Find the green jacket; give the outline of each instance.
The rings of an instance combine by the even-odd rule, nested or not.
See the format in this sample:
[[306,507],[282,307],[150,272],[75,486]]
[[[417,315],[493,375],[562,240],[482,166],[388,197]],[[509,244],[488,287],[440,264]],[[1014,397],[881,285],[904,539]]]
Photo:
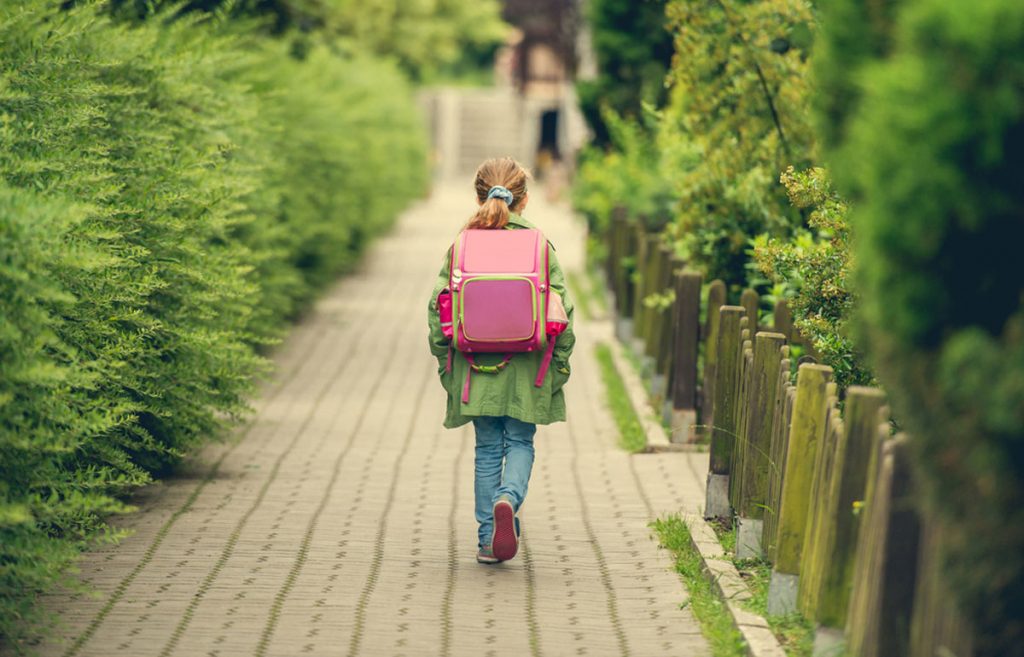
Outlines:
[[[446,255],[431,296],[428,308],[429,344],[431,352],[437,359],[441,382],[447,392],[447,409],[444,426],[450,428],[461,426],[478,416],[510,416],[525,422],[544,424],[565,420],[565,405],[562,387],[569,378],[569,358],[575,342],[573,330],[574,307],[568,295],[564,276],[553,247],[549,246],[549,273],[550,289],[560,294],[569,320],[567,328],[556,340],[551,367],[541,387],[536,387],[534,383],[543,355],[542,351],[516,354],[506,367],[496,373],[472,372],[470,400],[468,404],[461,403],[462,391],[469,365],[462,353],[452,350],[452,372],[445,372],[450,342],[443,336],[437,306],[437,296],[449,284],[450,252]],[[503,359],[503,354],[476,354],[475,359],[479,365],[496,364]],[[514,213],[510,218],[508,228],[536,228],[531,223]]]

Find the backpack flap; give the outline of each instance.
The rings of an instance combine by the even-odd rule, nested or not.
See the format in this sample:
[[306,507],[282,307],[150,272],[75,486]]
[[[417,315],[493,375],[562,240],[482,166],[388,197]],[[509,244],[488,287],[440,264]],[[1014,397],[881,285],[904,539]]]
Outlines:
[[451,281],[453,294],[454,336],[456,349],[468,353],[513,353],[533,351],[542,347],[545,327],[544,317],[547,276],[547,243],[540,231],[531,229],[517,230],[494,230],[468,229],[461,234],[454,249]]

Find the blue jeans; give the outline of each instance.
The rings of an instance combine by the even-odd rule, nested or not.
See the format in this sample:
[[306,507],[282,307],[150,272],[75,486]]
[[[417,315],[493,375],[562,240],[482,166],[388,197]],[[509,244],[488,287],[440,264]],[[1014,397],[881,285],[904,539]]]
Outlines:
[[537,425],[520,421],[510,417],[478,417],[473,419],[476,435],[475,460],[475,514],[479,527],[479,546],[490,545],[493,529],[493,504],[503,495],[508,497],[517,512],[526,496],[534,458],[533,440]]

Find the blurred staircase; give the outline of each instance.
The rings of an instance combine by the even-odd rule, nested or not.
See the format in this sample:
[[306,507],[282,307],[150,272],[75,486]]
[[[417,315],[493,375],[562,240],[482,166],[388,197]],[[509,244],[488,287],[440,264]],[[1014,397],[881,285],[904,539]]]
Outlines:
[[538,134],[532,114],[526,106],[530,103],[509,88],[494,87],[478,89],[451,88],[426,90],[420,98],[430,125],[437,176],[442,179],[471,176],[482,161],[492,157],[511,156],[531,167],[535,151]]
[[492,157],[511,156],[520,161],[527,161],[529,154],[526,141],[527,134],[524,124],[524,117],[521,106],[524,101],[505,88],[461,94],[456,114],[458,122],[457,143],[450,152],[454,153],[452,173],[457,175],[473,173],[482,161]]
[[510,87],[466,88],[438,88],[421,90],[419,98],[431,137],[435,175],[440,181],[470,177],[483,160],[494,157],[511,156],[536,173],[538,149],[540,145],[542,116],[545,112],[558,111],[558,139],[559,149],[570,168],[574,165],[576,151],[588,140],[587,129],[577,106],[573,86],[566,83],[555,95],[545,98],[525,97]]

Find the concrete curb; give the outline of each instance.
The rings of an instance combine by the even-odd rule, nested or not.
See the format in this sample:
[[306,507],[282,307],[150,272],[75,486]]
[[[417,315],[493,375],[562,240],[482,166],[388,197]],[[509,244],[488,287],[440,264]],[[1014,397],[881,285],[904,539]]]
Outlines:
[[743,608],[741,603],[749,600],[752,596],[746,584],[721,546],[713,529],[700,515],[685,514],[681,517],[688,527],[692,545],[699,554],[705,574],[724,603],[736,628],[742,635],[747,645],[747,652],[750,657],[786,657],[786,653],[778,642],[764,618]]
[[[692,445],[671,443],[662,425],[654,419],[647,398],[647,392],[639,376],[632,365],[624,355],[621,343],[613,337],[605,341],[611,352],[614,364],[623,383],[647,439],[647,451],[659,452],[664,451],[695,451]],[[676,449],[683,447],[690,448],[685,450]]]
[[[788,657],[764,618],[745,609],[740,605],[752,597],[751,592],[731,561],[726,555],[713,529],[700,514],[683,514],[682,518],[689,528],[691,543],[700,557],[704,572],[728,610],[733,624],[746,641],[748,657]],[[684,443],[672,443],[662,425],[655,420],[648,400],[647,391],[638,374],[623,352],[623,345],[614,334],[610,321],[598,322],[591,320],[590,325],[601,324],[596,340],[609,347],[613,361],[646,436],[648,453],[665,452],[693,452],[706,451],[708,446]]]

